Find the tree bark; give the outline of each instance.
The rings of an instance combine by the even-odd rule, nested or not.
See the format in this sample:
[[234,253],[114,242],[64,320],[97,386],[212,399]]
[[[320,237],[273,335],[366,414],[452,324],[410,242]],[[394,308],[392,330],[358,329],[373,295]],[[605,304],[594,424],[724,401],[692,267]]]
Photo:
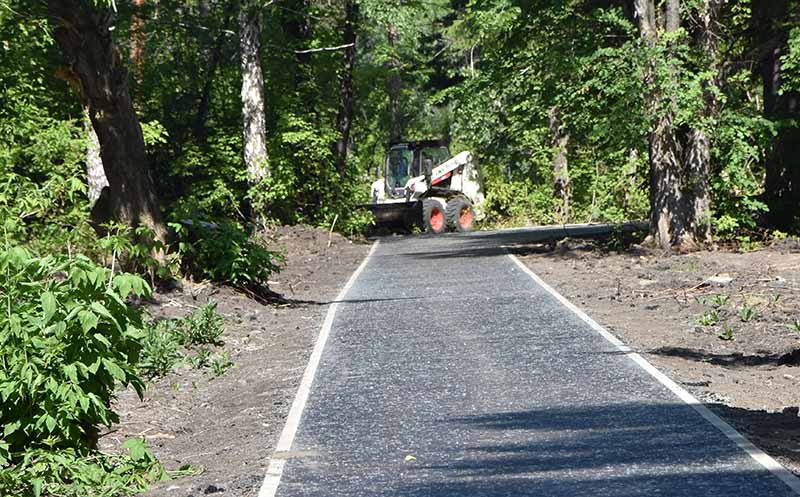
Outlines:
[[242,81],[241,98],[242,102],[244,159],[250,184],[256,184],[270,175],[266,145],[266,132],[265,101],[263,77],[261,62],[261,43],[260,36],[261,30],[260,13],[258,9],[258,3],[253,0],[241,0],[239,16],[240,38],[240,50]]
[[401,105],[402,80],[402,76],[401,72],[402,66],[396,52],[399,39],[399,33],[397,28],[393,23],[388,26],[387,36],[390,49],[389,69],[387,79],[389,103],[389,142],[401,141],[403,132],[403,121]]
[[99,223],[111,219],[122,221],[131,226],[145,225],[153,230],[157,239],[166,241],[166,229],[162,220],[156,193],[148,171],[145,147],[140,125],[132,104],[127,73],[111,36],[112,14],[110,9],[99,9],[81,0],[49,0],[48,5],[50,17],[57,23],[54,36],[65,57],[68,69],[76,80],[81,98],[88,108],[91,121],[98,138],[104,171],[109,184],[93,209],[93,219]]
[[358,20],[358,7],[355,0],[347,0],[345,6],[344,35],[343,44],[352,44],[344,52],[344,62],[340,79],[340,105],[337,114],[336,125],[339,136],[335,146],[336,168],[341,177],[345,177],[350,133],[353,119],[353,72],[355,61],[356,49],[355,45],[356,39],[356,28]]
[[98,137],[92,125],[88,107],[85,111],[84,127],[87,139],[86,161],[87,177],[87,195],[92,206],[97,202],[101,195],[102,189],[110,185],[105,175],[102,159],[100,153],[100,145]]
[[[688,130],[684,155],[684,164],[686,177],[685,188],[691,222],[690,230],[696,242],[706,243],[711,241],[711,203],[710,190],[711,152],[711,140],[707,131],[699,128]],[[703,99],[705,104],[704,117],[710,120],[718,113],[718,103],[716,98],[721,82],[721,73],[717,27],[723,0],[703,0],[698,16],[699,24],[695,38],[697,47],[703,54],[714,75],[711,80],[704,83]]]
[[[207,46],[208,42],[205,36],[200,37],[203,41],[204,45],[201,55],[201,60],[206,68],[206,72],[193,128],[193,134],[198,141],[205,141],[207,134],[206,123],[212,102],[212,96],[213,84],[217,69],[222,59],[223,51],[225,44],[225,31],[228,27],[232,19],[227,15],[211,48]],[[208,15],[208,7],[204,1],[200,1],[199,8],[201,18],[205,19]]]
[[135,94],[137,106],[141,103],[142,97],[142,83],[144,79],[145,61],[145,52],[146,36],[144,28],[145,24],[143,10],[144,4],[144,0],[132,0],[133,10],[131,25],[131,46],[130,55],[134,78],[136,85]]
[[[755,2],[754,7],[754,24],[760,38],[772,46],[761,61],[764,102],[764,113],[767,118],[780,124],[792,120],[800,119],[800,91],[781,91],[782,77],[781,57],[788,51],[788,31],[786,19],[790,18],[796,21],[800,16],[800,8],[796,4],[792,8],[786,0],[772,2]],[[768,216],[769,223],[774,227],[787,231],[800,227],[800,140],[800,128],[795,125],[779,126],[777,132],[766,158],[765,165],[766,170],[765,197],[769,209]]]
[[572,186],[569,178],[568,163],[568,147],[570,136],[560,117],[558,108],[554,106],[549,111],[549,127],[551,135],[551,144],[554,150],[553,161],[554,189],[554,197],[556,202],[555,217],[555,223],[564,224],[569,221]]
[[[650,242],[663,248],[670,248],[683,243],[687,230],[681,185],[681,149],[674,127],[674,112],[671,105],[664,109],[660,108],[662,97],[655,81],[655,68],[651,65],[645,77],[645,82],[649,89],[648,104],[651,113],[656,116],[649,134],[650,186]],[[675,27],[674,5],[668,5],[665,14],[661,14],[653,0],[635,0],[635,13],[642,38],[648,46],[653,47],[659,42],[660,25]]]
[[[657,61],[653,61],[645,76],[645,84],[649,89],[648,102],[649,111],[654,117],[648,140],[650,169],[650,243],[666,249],[694,250],[709,239],[710,204],[708,179],[710,160],[710,142],[705,131],[698,129],[691,129],[681,132],[677,129],[674,97],[662,95],[655,77]],[[649,47],[656,47],[660,40],[661,33],[672,33],[681,27],[680,0],[667,0],[661,5],[652,0],[634,0],[634,14],[638,24],[641,37]]]

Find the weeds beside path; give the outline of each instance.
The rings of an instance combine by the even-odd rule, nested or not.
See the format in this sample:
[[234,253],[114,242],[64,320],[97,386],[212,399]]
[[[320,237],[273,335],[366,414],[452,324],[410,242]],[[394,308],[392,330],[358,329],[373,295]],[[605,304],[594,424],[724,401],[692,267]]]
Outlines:
[[189,464],[204,469],[201,474],[163,483],[151,490],[147,495],[178,497],[219,493],[226,496],[253,496],[261,484],[272,448],[281,430],[327,307],[324,303],[335,297],[340,288],[368,251],[368,245],[351,242],[335,234],[328,249],[328,231],[302,227],[285,227],[277,231],[277,246],[286,251],[284,270],[272,276],[271,288],[289,299],[318,303],[263,305],[230,289],[206,285],[185,285],[182,290],[158,295],[150,311],[156,317],[181,317],[210,302],[216,302],[218,312],[225,318],[224,347],[233,366],[217,376],[212,368],[181,367],[150,385],[142,403],[131,390],[121,393],[117,407],[121,420],[101,441],[107,449],[115,447],[127,438],[143,436],[164,464],[171,468]]

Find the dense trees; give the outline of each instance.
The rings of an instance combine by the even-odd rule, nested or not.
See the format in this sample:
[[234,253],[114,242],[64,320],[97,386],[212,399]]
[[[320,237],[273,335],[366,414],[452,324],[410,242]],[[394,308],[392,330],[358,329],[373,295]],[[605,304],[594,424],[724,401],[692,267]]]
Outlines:
[[124,221],[132,226],[145,225],[153,231],[157,239],[166,240],[166,232],[155,189],[147,167],[144,139],[131,98],[127,70],[111,37],[112,17],[109,11],[78,0],[53,0],[48,3],[50,16],[56,24],[53,35],[64,54],[66,65],[62,71],[88,110],[89,117],[97,136],[105,174],[109,187],[106,195],[101,194],[93,209],[94,219],[99,222],[114,219]]
[[[797,234],[800,225],[800,0],[189,0],[0,0],[0,225],[4,233],[0,262],[12,276],[3,292],[15,306],[3,331],[11,368],[28,367],[27,350],[72,350],[40,345],[55,338],[53,325],[80,332],[87,347],[99,347],[106,338],[94,329],[125,330],[131,353],[117,357],[127,347],[105,346],[115,364],[135,363],[139,311],[124,304],[131,292],[145,297],[147,288],[139,277],[118,274],[120,265],[156,279],[182,274],[229,284],[263,298],[277,259],[260,241],[258,230],[273,222],[324,224],[353,234],[371,221],[356,205],[368,200],[370,183],[388,140],[447,137],[455,153],[469,148],[481,163],[490,223],[498,225],[651,219],[650,243],[666,249],[696,249],[716,240],[750,241],[753,236]],[[0,409],[7,432],[0,437],[0,493],[33,494],[37,485],[69,485],[90,474],[82,484],[94,486],[110,472],[138,481],[154,460],[138,458],[138,465],[94,456],[95,424],[107,421],[115,381],[132,381],[127,372],[93,361],[103,387],[102,419],[86,416],[89,407],[42,382],[53,395],[30,409]],[[57,385],[76,385],[70,369],[58,367],[49,372]],[[80,304],[106,302],[103,306],[66,313],[69,299]],[[31,426],[22,430],[3,416],[11,411]],[[20,373],[3,373],[6,383],[19,381]],[[19,465],[25,460],[38,462],[27,470]]]
[[[148,226],[164,239],[164,220],[229,218],[243,225],[255,219],[329,224],[337,214],[345,231],[362,227],[366,216],[351,206],[366,199],[368,182],[388,140],[437,136],[450,138],[455,149],[471,149],[483,164],[492,221],[534,223],[651,218],[654,245],[693,249],[717,237],[749,236],[762,226],[796,231],[800,168],[797,162],[800,43],[797,1],[751,2],[652,0],[435,0],[420,2],[277,0],[266,2],[235,0],[97,2],[86,0],[54,0],[42,5],[6,0],[0,25],[4,45],[3,100],[13,103],[0,111],[4,128],[22,130],[48,116],[44,127],[75,139],[61,141],[60,157],[34,148],[34,134],[17,132],[3,145],[3,173],[21,175],[33,189],[65,174],[82,182],[90,197],[60,197],[61,212],[80,217],[107,179],[108,188],[94,207],[95,220],[115,219]],[[83,107],[93,125],[85,129]]]

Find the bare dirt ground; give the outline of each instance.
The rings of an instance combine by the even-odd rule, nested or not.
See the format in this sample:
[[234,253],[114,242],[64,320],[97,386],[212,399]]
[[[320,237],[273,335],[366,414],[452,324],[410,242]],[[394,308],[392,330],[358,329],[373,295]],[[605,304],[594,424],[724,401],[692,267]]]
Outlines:
[[188,464],[203,470],[200,474],[162,483],[153,488],[147,495],[153,497],[180,497],[209,495],[253,497],[261,484],[273,449],[281,430],[328,306],[368,252],[368,244],[354,243],[334,233],[329,249],[327,231],[303,227],[284,227],[274,232],[273,248],[284,251],[286,259],[282,271],[272,276],[271,289],[296,302],[288,304],[263,305],[231,289],[185,282],[182,290],[158,295],[148,311],[156,317],[181,317],[207,302],[217,302],[219,311],[225,318],[224,346],[235,366],[220,376],[186,366],[149,385],[143,403],[130,391],[122,392],[116,406],[122,420],[102,440],[104,449],[114,449],[130,437],[143,437],[169,470]]
[[636,248],[623,252],[608,252],[595,243],[567,240],[556,245],[518,248],[521,258],[533,271],[677,382],[681,384],[759,446],[794,472],[800,475],[800,367],[800,242],[787,240],[764,249],[748,253],[719,250],[682,255],[672,255]]

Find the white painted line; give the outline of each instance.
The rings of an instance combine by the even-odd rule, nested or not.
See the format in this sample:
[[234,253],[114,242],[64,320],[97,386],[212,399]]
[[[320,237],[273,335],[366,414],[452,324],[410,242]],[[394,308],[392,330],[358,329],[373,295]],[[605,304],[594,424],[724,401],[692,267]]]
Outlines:
[[[304,410],[309,396],[311,387],[319,365],[321,357],[330,333],[334,318],[340,302],[344,300],[347,294],[379,245],[379,241],[376,241],[365,258],[351,276],[329,308],[290,410],[280,438],[275,448],[275,455],[290,451]],[[257,497],[275,497],[286,462],[286,458],[277,458],[273,457],[270,461],[264,481]]]
[[758,463],[782,481],[796,493],[800,495],[800,480],[787,469],[757,447],[744,436],[716,415],[691,394],[657,369],[639,354],[634,352],[616,337],[595,321],[584,312],[546,283],[528,267],[512,254],[508,255],[520,269],[533,279],[533,280],[586,323],[663,385],[696,411],[705,419],[719,430]]

